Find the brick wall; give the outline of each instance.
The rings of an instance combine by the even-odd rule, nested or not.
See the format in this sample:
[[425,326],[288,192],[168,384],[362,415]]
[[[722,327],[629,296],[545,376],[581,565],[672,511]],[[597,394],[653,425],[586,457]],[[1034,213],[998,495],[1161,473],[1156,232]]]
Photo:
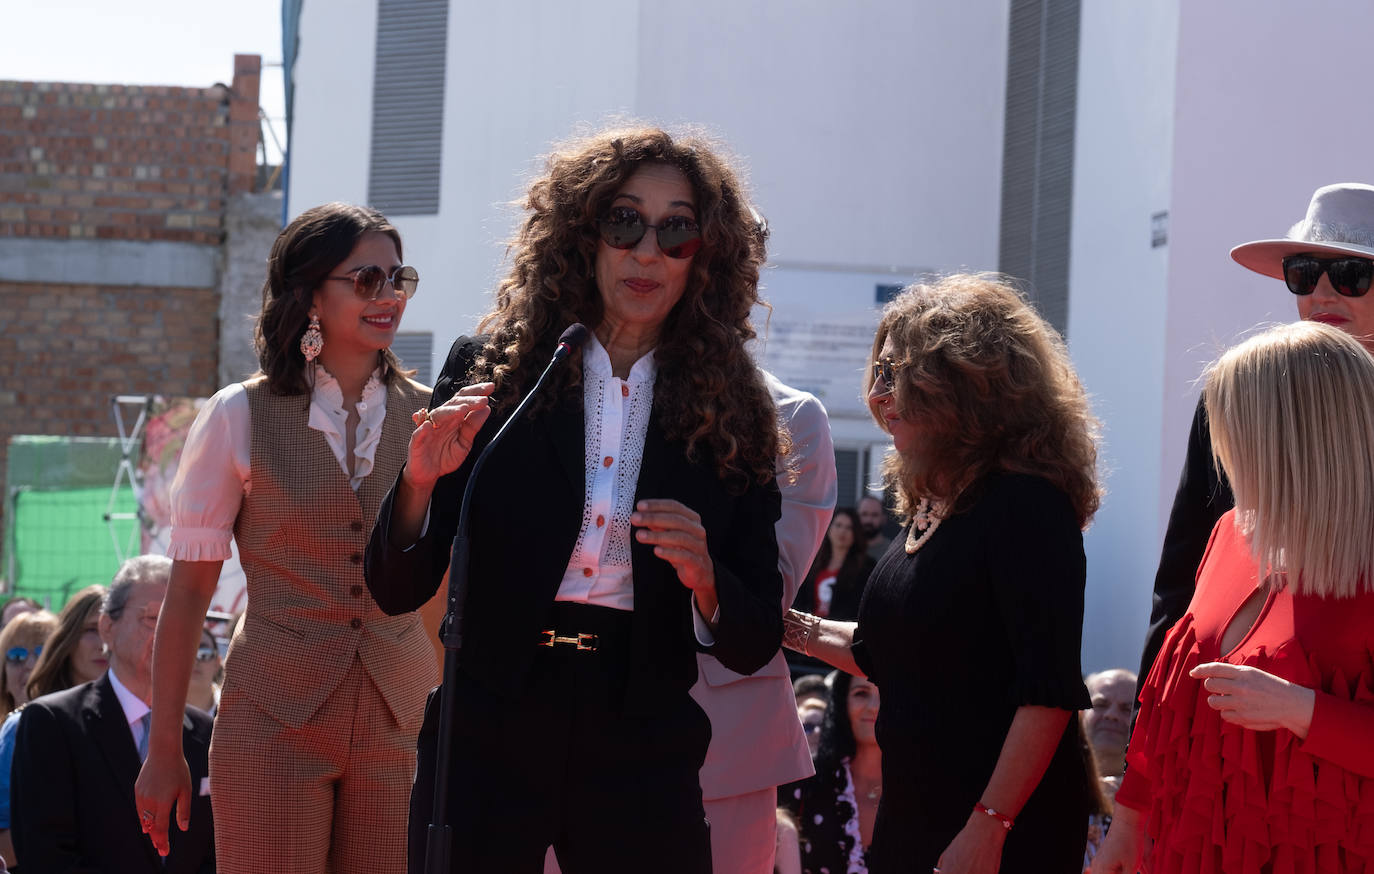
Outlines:
[[178,289],[0,283],[0,384],[0,448],[15,434],[52,434],[70,436],[115,436],[109,398],[118,394],[208,395],[216,389],[217,323],[214,317],[218,294],[215,289]]
[[234,87],[219,85],[206,88],[0,81],[0,236],[153,240],[218,244],[221,238],[225,197],[251,190],[258,133],[257,106],[260,58],[236,55]]
[[[115,436],[110,397],[119,394],[209,395],[216,389],[219,352],[219,282],[212,275],[203,288],[165,287],[170,283],[128,273],[128,248],[121,268],[103,260],[110,247],[135,247],[137,264],[156,264],[170,246],[210,264],[222,263],[228,202],[251,191],[256,175],[260,57],[236,54],[231,86],[189,87],[105,85],[0,81],[0,241],[9,257],[0,259],[0,477],[10,435]],[[60,247],[59,264],[83,264],[91,282],[47,278],[21,263],[33,251],[51,258],[53,245]]]

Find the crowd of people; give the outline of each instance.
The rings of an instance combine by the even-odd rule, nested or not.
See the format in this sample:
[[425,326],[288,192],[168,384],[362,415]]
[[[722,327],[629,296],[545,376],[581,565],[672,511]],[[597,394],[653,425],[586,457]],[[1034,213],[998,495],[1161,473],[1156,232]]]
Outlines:
[[[0,854],[21,872],[658,872],[756,874],[1374,871],[1374,357],[1374,186],[1324,187],[1288,238],[1238,246],[1235,260],[1288,285],[1303,320],[1252,336],[1209,367],[1163,554],[1143,671],[1081,672],[1085,564],[1083,533],[1102,502],[1097,423],[1062,339],[1006,276],[960,273],[915,283],[884,307],[857,390],[892,443],[881,491],[838,509],[833,446],[821,403],[758,368],[748,352],[769,227],[718,142],[638,126],[600,131],[558,146],[529,187],[504,276],[473,333],[454,340],[431,392],[389,350],[420,275],[403,261],[399,231],[376,210],[334,202],[305,211],[282,231],[270,252],[255,340],[262,371],[213,395],[192,426],[175,480],[170,556],[139,556],[52,615],[31,602],[0,609]],[[238,545],[249,597],[224,659],[204,616],[232,540]],[[443,673],[416,612],[450,580]]]

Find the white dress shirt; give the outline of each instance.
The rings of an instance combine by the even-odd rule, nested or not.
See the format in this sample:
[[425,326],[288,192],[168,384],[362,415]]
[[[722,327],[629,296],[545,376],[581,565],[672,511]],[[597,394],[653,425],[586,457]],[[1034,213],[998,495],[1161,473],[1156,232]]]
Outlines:
[[[236,382],[217,391],[200,410],[188,434],[171,489],[172,530],[167,554],[174,559],[196,561],[222,561],[230,558],[232,530],[244,496],[251,492],[251,460],[250,413],[244,385]],[[347,418],[340,385],[322,365],[314,364],[314,387],[311,393],[308,426],[322,433],[342,470],[348,475],[345,433]],[[379,369],[368,379],[357,407],[359,420],[355,434],[354,469],[349,482],[355,492],[372,470],[386,412],[386,391]]]
[[129,725],[134,745],[136,749],[141,747],[146,729],[142,722],[144,715],[150,712],[150,707],[136,696],[121,683],[112,666],[108,671],[109,679]]

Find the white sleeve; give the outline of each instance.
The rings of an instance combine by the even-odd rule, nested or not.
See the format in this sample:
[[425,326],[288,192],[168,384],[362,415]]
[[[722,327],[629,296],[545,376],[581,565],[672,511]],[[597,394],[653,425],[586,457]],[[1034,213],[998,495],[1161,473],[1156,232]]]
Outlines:
[[766,380],[781,417],[790,430],[794,449],[793,480],[786,475],[779,477],[778,483],[781,494],[781,514],[775,530],[779,551],[779,567],[784,583],[783,610],[790,607],[829,526],[837,498],[837,477],[834,452],[828,417],[822,404],[814,395],[791,388],[765,372]]
[[[714,636],[709,625],[702,615],[694,593],[691,598],[691,604],[690,608],[695,636],[700,645],[708,648],[714,645],[715,641]],[[720,612],[718,605],[710,622],[719,622]]]
[[250,478],[250,414],[246,394],[241,383],[221,388],[201,409],[188,434],[171,488],[171,511],[172,525],[168,554],[173,559],[191,561],[222,561],[230,558],[232,531]]

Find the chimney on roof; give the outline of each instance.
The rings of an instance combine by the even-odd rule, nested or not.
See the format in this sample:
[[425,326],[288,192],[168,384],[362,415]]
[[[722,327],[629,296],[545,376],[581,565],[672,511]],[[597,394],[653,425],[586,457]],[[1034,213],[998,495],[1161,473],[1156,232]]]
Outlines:
[[234,59],[234,71],[229,115],[230,141],[228,192],[231,196],[252,191],[256,175],[257,148],[261,132],[259,117],[259,96],[261,72],[261,56],[256,54],[235,54]]

